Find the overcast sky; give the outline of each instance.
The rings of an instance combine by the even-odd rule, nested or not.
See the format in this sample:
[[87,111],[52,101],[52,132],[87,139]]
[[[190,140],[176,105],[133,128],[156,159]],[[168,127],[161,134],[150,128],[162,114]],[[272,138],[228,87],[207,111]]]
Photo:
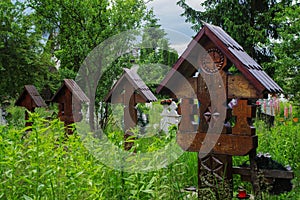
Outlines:
[[[154,0],[146,5],[150,8],[152,7],[156,16],[160,20],[159,22],[168,34],[170,40],[171,46],[177,50],[180,55],[185,49],[187,45],[190,41],[192,36],[196,34],[191,28],[191,24],[185,22],[185,17],[181,17],[180,14],[183,13],[183,9],[176,4],[177,0]],[[204,0],[186,0],[187,3],[192,7],[197,10],[201,9],[200,3]]]

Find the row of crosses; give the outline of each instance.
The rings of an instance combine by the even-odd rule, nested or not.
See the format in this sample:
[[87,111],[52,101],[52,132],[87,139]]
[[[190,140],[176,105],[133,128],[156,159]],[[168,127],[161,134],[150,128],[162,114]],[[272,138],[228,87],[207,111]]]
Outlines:
[[[258,178],[258,167],[255,160],[258,138],[255,133],[255,129],[252,125],[252,119],[255,118],[256,108],[253,104],[257,99],[262,98],[269,93],[282,93],[282,89],[263,71],[262,67],[251,58],[237,42],[218,26],[211,25],[203,22],[204,26],[197,34],[177,61],[157,89],[156,92],[181,101],[178,107],[178,113],[181,117],[177,134],[177,143],[184,151],[198,152],[198,198],[202,198],[203,191],[209,189],[214,192],[212,199],[232,199],[232,192],[233,184],[232,180],[233,174],[240,174],[243,180],[251,181],[255,195],[259,192]],[[119,103],[124,104],[124,140],[133,135],[131,129],[137,125],[137,113],[136,104],[157,101],[157,99],[136,72],[135,68],[125,69],[121,77],[114,85],[104,101],[113,104]],[[81,103],[90,101],[73,80],[66,79],[51,101],[59,104],[59,118],[67,125],[81,120]],[[16,105],[25,106],[29,111],[33,111],[35,107],[45,106],[33,86],[25,86],[24,92],[17,101]],[[232,162],[232,156],[249,156],[250,167],[233,167]],[[271,170],[266,170],[262,173],[268,178],[293,178],[293,172],[289,171],[279,173]],[[228,192],[220,198],[217,190],[222,184]],[[125,142],[124,150],[129,150],[133,146],[132,142]],[[236,73],[231,73],[233,67]]]
[[[261,66],[252,59],[236,41],[232,38],[220,27],[208,24],[203,22],[204,26],[198,33],[161,83],[155,92],[180,100],[178,111],[180,118],[177,136],[177,142],[184,151],[198,152],[198,198],[208,198],[202,196],[204,190],[210,189],[214,193],[211,199],[232,199],[233,174],[240,174],[242,179],[252,182],[254,192],[257,196],[259,191],[258,176],[258,167],[255,160],[258,143],[258,138],[255,134],[255,129],[252,125],[252,119],[255,118],[256,110],[254,103],[257,99],[265,97],[269,93],[283,93],[282,89],[264,72]],[[135,105],[139,103],[156,101],[155,97],[134,70],[124,69],[124,73],[114,86],[105,100],[108,103],[124,103],[125,140],[131,134],[130,129],[137,125]],[[288,171],[262,170],[264,176],[270,180],[278,178],[292,179],[294,175],[292,171]],[[232,162],[232,156],[245,156],[249,155],[250,167],[233,167]],[[226,192],[221,198],[218,194],[218,188],[223,187]],[[133,144],[125,144],[125,149],[129,150]],[[234,67],[235,73],[230,73]]]
[[[67,133],[72,135],[72,129],[68,126],[76,122],[82,121],[82,113],[81,111],[83,103],[88,103],[89,99],[73,79],[64,79],[61,86],[54,95],[49,102],[57,103],[59,108],[58,115],[59,119],[64,122],[65,127],[67,127]],[[25,85],[23,91],[15,103],[16,106],[26,107],[25,115],[26,125],[31,127],[32,123],[28,121],[29,117],[28,111],[30,112],[34,112],[36,108],[43,107],[47,107],[45,102],[37,90],[34,85]]]

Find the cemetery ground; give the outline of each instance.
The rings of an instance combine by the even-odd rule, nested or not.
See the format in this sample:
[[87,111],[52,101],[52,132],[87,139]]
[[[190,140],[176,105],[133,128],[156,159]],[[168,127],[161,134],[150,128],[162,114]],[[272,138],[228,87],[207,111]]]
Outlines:
[[[64,126],[58,119],[46,120],[53,112],[43,109],[38,109],[31,117],[33,123],[31,132],[25,133],[28,128],[24,128],[24,108],[11,107],[7,109],[11,113],[8,126],[0,126],[0,199],[123,199],[198,199],[183,189],[192,186],[197,186],[197,153],[184,152],[179,159],[162,169],[145,173],[131,173],[123,172],[109,168],[99,161],[84,147],[80,138],[76,133],[70,136],[66,141]],[[259,141],[257,152],[270,153],[273,159],[284,165],[290,165],[295,174],[292,191],[279,195],[270,195],[265,190],[269,187],[262,181],[261,193],[263,199],[300,199],[300,146],[299,142],[300,134],[300,123],[296,123],[289,119],[283,123],[276,118],[275,126],[270,129],[261,121],[257,120],[255,124]],[[153,151],[159,149],[176,137],[176,128],[171,128],[168,134],[157,132],[154,126],[152,137],[145,139],[134,139],[135,153]],[[122,146],[123,131],[108,126],[106,133],[114,144]],[[251,183],[242,182],[238,175],[234,175],[234,197],[237,193],[238,187],[242,186],[251,194]],[[149,112],[150,118],[154,118],[162,109],[160,103],[154,103],[154,112]],[[234,166],[240,165],[247,160],[247,157],[234,157]],[[219,196],[222,197],[222,188],[219,188]]]

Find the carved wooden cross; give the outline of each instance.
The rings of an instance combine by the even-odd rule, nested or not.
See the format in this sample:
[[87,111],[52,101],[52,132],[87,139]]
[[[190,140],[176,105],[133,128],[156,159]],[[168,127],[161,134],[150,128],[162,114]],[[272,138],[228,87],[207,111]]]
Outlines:
[[255,117],[255,106],[248,105],[248,100],[241,100],[243,99],[239,100],[237,105],[233,107],[233,116],[236,116],[236,123],[234,127],[232,129],[232,134],[239,135],[247,135],[252,136],[250,135],[255,135],[255,129],[251,124],[250,120]]

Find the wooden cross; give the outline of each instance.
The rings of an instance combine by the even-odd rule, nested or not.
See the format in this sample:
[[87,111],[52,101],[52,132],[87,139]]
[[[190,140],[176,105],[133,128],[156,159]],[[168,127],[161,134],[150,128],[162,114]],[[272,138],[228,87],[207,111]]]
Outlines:
[[233,116],[236,116],[236,121],[235,125],[232,129],[232,134],[239,135],[247,135],[252,136],[250,135],[255,135],[255,129],[251,124],[250,119],[251,121],[251,118],[255,117],[255,110],[256,112],[255,106],[248,105],[248,100],[242,99],[240,100],[238,100],[238,104],[237,105],[233,107]]

